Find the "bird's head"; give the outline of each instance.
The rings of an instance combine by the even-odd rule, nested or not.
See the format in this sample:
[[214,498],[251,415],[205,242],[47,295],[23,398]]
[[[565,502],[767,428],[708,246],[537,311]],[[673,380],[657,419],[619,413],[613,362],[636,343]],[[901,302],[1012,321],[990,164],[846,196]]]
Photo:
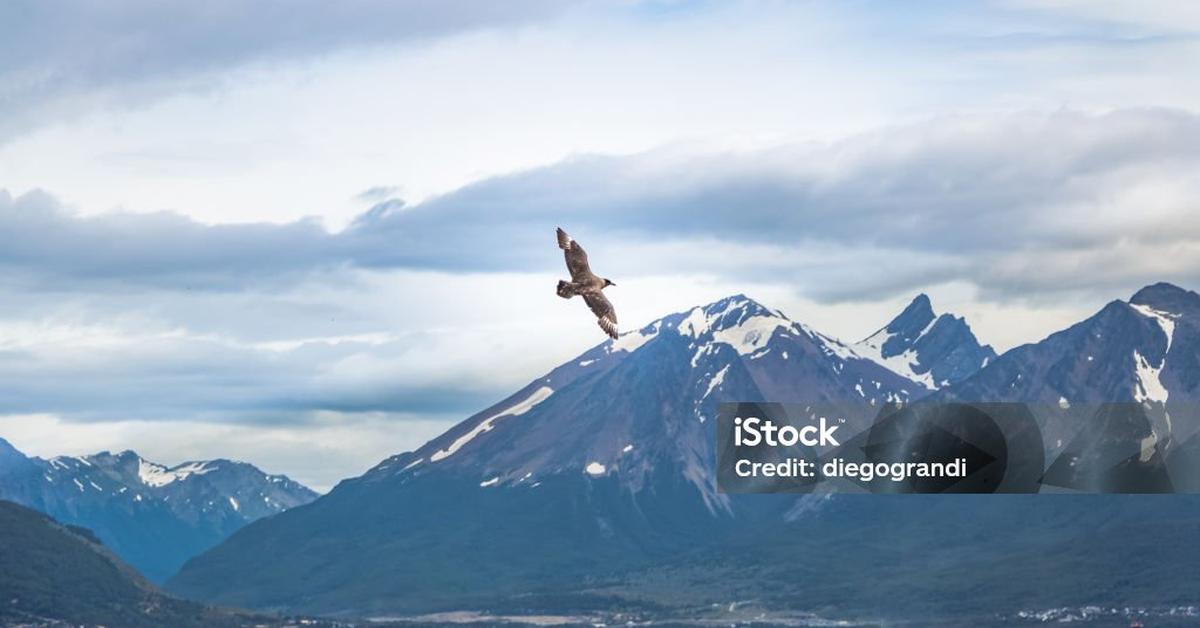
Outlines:
[[609,279],[605,278],[604,281],[604,287],[613,286],[617,285]]

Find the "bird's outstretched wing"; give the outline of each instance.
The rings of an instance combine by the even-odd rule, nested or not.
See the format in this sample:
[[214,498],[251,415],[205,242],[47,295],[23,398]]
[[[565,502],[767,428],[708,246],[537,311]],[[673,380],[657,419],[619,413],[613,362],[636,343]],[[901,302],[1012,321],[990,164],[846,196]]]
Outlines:
[[583,293],[583,297],[590,310],[598,317],[598,324],[605,333],[615,340],[618,336],[618,325],[615,310],[610,301],[599,291]]
[[564,250],[566,265],[573,281],[578,282],[587,278],[592,275],[588,261],[587,253],[579,243],[570,238],[566,232],[559,228],[557,228],[557,238],[559,247]]

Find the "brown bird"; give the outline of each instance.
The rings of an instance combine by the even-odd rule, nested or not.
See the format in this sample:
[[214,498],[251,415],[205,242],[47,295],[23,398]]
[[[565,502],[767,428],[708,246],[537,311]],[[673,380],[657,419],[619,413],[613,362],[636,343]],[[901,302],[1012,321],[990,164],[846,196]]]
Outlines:
[[614,307],[602,292],[605,287],[617,285],[608,279],[600,277],[593,273],[590,268],[586,250],[559,227],[557,233],[558,246],[563,250],[567,268],[571,276],[571,281],[558,281],[557,293],[560,297],[568,299],[576,295],[582,295],[585,302],[598,320],[598,324],[605,333],[615,340],[618,336],[617,318]]

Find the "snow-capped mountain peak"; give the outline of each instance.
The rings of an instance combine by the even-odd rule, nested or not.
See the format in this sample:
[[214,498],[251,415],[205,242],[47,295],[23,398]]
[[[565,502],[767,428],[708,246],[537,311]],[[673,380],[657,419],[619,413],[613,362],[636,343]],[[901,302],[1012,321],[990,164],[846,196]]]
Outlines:
[[668,321],[665,325],[674,327],[678,334],[699,345],[724,344],[734,349],[738,355],[752,355],[765,347],[775,332],[780,329],[786,331],[793,330],[795,324],[778,311],[772,311],[751,299],[740,294],[703,306],[698,306],[688,311],[683,319],[677,323]]
[[775,328],[788,326],[792,323],[780,312],[771,310],[742,294],[737,294],[703,306],[697,306],[685,312],[668,316],[655,321],[640,329],[627,332],[603,344],[605,353],[633,352],[666,330],[672,330],[680,335],[697,340],[712,340],[725,343],[745,351],[752,351],[764,335],[768,336]]
[[[1195,377],[1190,375],[1196,363],[1195,352],[1195,325],[1200,316],[1200,294],[1168,283],[1157,283],[1141,289],[1131,297],[1128,303],[1129,308],[1151,323],[1163,340],[1133,350],[1132,360],[1134,368],[1133,398],[1140,403],[1166,404],[1169,400],[1172,387],[1186,389],[1189,395],[1196,386]],[[1173,359],[1184,362],[1182,370],[1173,368],[1168,376],[1168,361]],[[1184,345],[1180,351],[1174,350],[1181,341]]]
[[948,314],[936,314],[927,295],[921,293],[894,319],[875,333],[852,346],[857,354],[871,360],[904,377],[918,382],[932,390],[960,381],[973,374],[995,359],[997,353],[989,346],[980,344],[963,318]]
[[783,322],[787,323],[787,318],[777,311],[773,311],[744,295],[737,294],[703,306],[697,306],[688,311],[685,318],[677,324],[677,330],[682,335],[698,338],[708,333],[717,333],[741,327],[753,320],[760,319]]
[[470,418],[418,449],[388,458],[365,476],[374,480],[395,477],[412,479],[431,473],[468,473],[481,488],[532,486],[555,474],[581,474],[589,478],[620,477],[622,482],[638,487],[652,469],[662,470],[667,459],[688,482],[696,486],[710,511],[724,510],[724,497],[715,494],[707,481],[711,440],[708,434],[720,402],[745,400],[892,402],[914,399],[928,390],[857,355],[853,349],[741,294],[672,314],[595,347]]
[[1161,282],[1144,287],[1137,292],[1128,300],[1131,305],[1144,307],[1159,312],[1171,315],[1178,316],[1193,314],[1200,314],[1200,295],[1194,291],[1187,290],[1169,283]]

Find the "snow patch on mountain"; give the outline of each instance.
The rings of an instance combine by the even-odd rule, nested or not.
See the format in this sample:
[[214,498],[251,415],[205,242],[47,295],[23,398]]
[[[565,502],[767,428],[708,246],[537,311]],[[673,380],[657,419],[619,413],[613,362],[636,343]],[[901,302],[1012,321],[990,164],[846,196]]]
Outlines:
[[1134,399],[1140,403],[1166,403],[1170,393],[1160,378],[1166,365],[1167,359],[1175,338],[1176,320],[1179,315],[1144,304],[1130,302],[1129,306],[1139,314],[1155,322],[1164,335],[1166,342],[1162,357],[1156,365],[1151,364],[1150,360],[1138,350],[1134,349],[1133,358],[1135,368]]
[[899,354],[885,357],[881,348],[891,335],[880,336],[876,334],[854,346],[858,354],[877,363],[898,375],[919,383],[932,390],[947,385],[948,381],[935,382],[931,372],[918,373],[915,369],[919,367],[919,358],[915,350],[911,349]]
[[1129,306],[1144,316],[1157,322],[1166,337],[1167,341],[1166,349],[1169,353],[1174,337],[1175,325],[1175,320],[1179,315],[1155,309],[1146,305],[1131,303]]
[[631,353],[657,336],[660,330],[661,320],[649,328],[623,333],[616,339],[609,342],[607,349],[607,353],[614,353],[619,351],[623,351]]
[[696,368],[701,358],[711,353],[714,347],[711,345],[700,345],[697,349],[690,362],[691,368]]
[[138,457],[138,475],[143,484],[154,487],[161,487],[186,478],[192,475],[203,475],[216,469],[207,462],[190,462],[171,468],[144,460]]
[[552,395],[554,391],[550,387],[544,386],[539,388],[519,403],[509,408],[480,421],[474,428],[458,438],[445,449],[439,450],[430,456],[430,462],[437,462],[452,455],[479,435],[491,430],[496,420],[505,417],[522,415]]
[[676,329],[680,335],[689,336],[693,338],[698,338],[706,332],[707,332],[710,324],[709,319],[702,307],[696,307],[691,310],[686,318],[680,322]]
[[1155,402],[1165,404],[1168,398],[1169,392],[1160,379],[1161,372],[1166,361],[1165,355],[1157,367],[1151,366],[1146,358],[1134,349],[1133,356],[1135,367],[1135,376],[1134,399],[1140,403]]
[[711,379],[705,392],[702,398],[707,398],[712,392],[716,388],[723,382],[725,376],[730,366],[727,364],[715,375]]
[[790,327],[789,321],[773,316],[754,316],[736,327],[717,331],[713,335],[713,341],[730,345],[740,355],[747,355],[752,354],[765,346],[777,329]]
[[796,327],[813,339],[817,341],[827,355],[834,356],[844,361],[865,358],[849,345],[829,336],[816,331],[801,323],[795,323]]
[[79,467],[80,466],[90,466],[92,465],[82,458],[73,456],[57,456],[48,461],[52,468],[56,470],[60,469],[65,470]]

